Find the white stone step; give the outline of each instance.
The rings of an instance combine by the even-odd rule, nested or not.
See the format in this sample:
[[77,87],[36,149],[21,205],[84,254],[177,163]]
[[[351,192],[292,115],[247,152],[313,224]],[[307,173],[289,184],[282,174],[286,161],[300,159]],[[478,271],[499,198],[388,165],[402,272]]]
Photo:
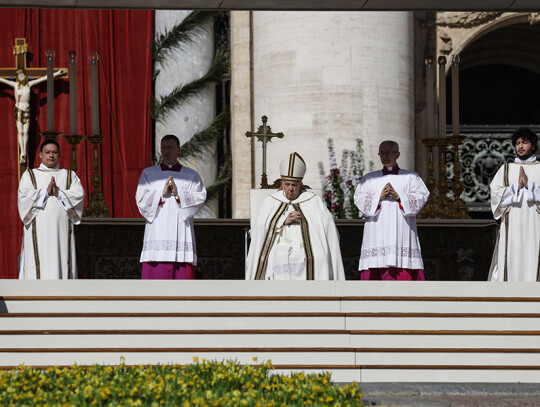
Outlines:
[[171,281],[149,280],[34,280],[3,280],[0,289],[0,295],[5,296],[120,296],[135,297],[148,296],[165,297],[169,296],[204,297],[263,297],[274,296],[285,297],[289,296],[320,297],[391,297],[395,296],[412,298],[421,297],[454,297],[458,298],[469,297],[479,298],[489,297],[532,299],[539,299],[537,284],[533,283],[508,282],[504,283],[490,282],[457,282],[453,281],[429,282],[407,282],[355,281],[253,281],[219,280],[181,280]]
[[493,352],[492,353],[480,352],[476,353],[471,351],[462,353],[450,352],[356,352],[356,363],[359,365],[387,365],[392,366],[405,365],[442,365],[451,366],[458,365],[475,366],[479,365],[496,366],[535,366],[540,367],[540,353],[536,352],[526,353],[519,353]]
[[31,313],[35,312],[50,313],[64,312],[85,313],[100,312],[98,313],[117,312],[144,313],[169,312],[196,313],[219,312],[231,312],[235,313],[250,312],[340,312],[340,299],[332,301],[308,301],[296,300],[292,301],[280,300],[253,300],[249,301],[243,300],[214,300],[204,301],[182,300],[96,300],[38,300],[34,301],[10,300],[6,301],[7,311],[11,313]]
[[440,301],[414,300],[410,299],[404,301],[388,300],[369,301],[371,300],[361,301],[343,300],[341,304],[341,312],[374,312],[378,313],[387,312],[448,313],[481,313],[488,314],[496,312],[529,314],[536,313],[540,314],[540,301],[530,302],[531,301],[512,302],[502,299],[499,301],[460,301],[458,297],[452,301]]
[[346,329],[351,330],[378,330],[382,329],[389,330],[499,330],[540,331],[540,317],[536,318],[516,318],[512,317],[504,318],[472,318],[464,317],[460,318],[448,317],[383,317],[378,318],[374,317],[347,317],[346,322]]
[[402,335],[371,335],[353,334],[350,338],[351,347],[358,348],[417,348],[421,347],[428,348],[504,348],[535,348],[540,349],[540,333],[536,335],[482,335],[478,334],[474,335],[438,335],[434,332],[427,335],[404,334]]
[[59,329],[77,330],[86,329],[142,329],[151,330],[156,329],[197,330],[264,329],[345,329],[345,318],[337,316],[307,317],[274,316],[270,317],[245,317],[241,316],[223,317],[152,317],[139,316],[135,317],[4,317],[0,317],[1,330],[23,330],[28,329],[39,330],[50,329],[54,330]]
[[220,334],[216,333],[202,334],[198,333],[188,334],[78,334],[71,335],[59,334],[11,334],[7,335],[0,333],[0,343],[3,348],[31,348],[36,346],[50,348],[60,348],[73,346],[82,347],[121,347],[132,348],[148,346],[157,347],[230,347],[234,348],[261,347],[332,347],[404,349],[417,348],[476,348],[495,349],[502,348],[525,349],[540,349],[540,335],[380,335],[361,335],[313,333],[306,334],[296,333],[274,333],[270,334],[240,333]]
[[3,366],[17,366],[21,364],[30,365],[70,365],[76,363],[80,365],[85,364],[118,364],[123,356],[126,364],[134,365],[145,364],[165,364],[169,363],[182,364],[193,363],[193,358],[222,361],[232,359],[244,364],[253,364],[256,357],[259,364],[270,359],[273,364],[292,365],[326,365],[330,366],[334,365],[355,366],[355,352],[346,352],[69,352],[23,353],[19,352],[9,353],[4,352],[0,353]]
[[199,348],[251,348],[255,347],[262,348],[288,347],[295,348],[323,347],[350,348],[350,335],[344,334],[215,334],[190,334],[186,335],[170,334],[163,334],[159,335],[151,334],[136,335],[132,334],[90,335],[85,334],[71,335],[0,335],[0,344],[3,349],[18,348],[63,348],[67,347],[94,348],[122,348],[155,347],[169,348],[174,347]]
[[540,383],[540,370],[507,370],[499,369],[495,370],[477,369],[444,369],[362,369],[360,373],[361,377],[360,382],[405,382],[460,383],[514,383],[518,382],[523,383]]
[[495,309],[503,309],[506,314],[540,314],[540,302],[478,301],[431,301],[423,300],[387,301],[381,300],[377,301],[349,300],[344,299],[328,300],[324,297],[318,297],[322,300],[302,300],[300,296],[292,299],[274,300],[265,300],[263,296],[259,299],[245,300],[158,300],[143,299],[135,300],[126,299],[122,300],[79,300],[75,299],[65,300],[44,300],[39,296],[34,300],[5,300],[5,309],[11,313],[31,313],[35,312],[50,313],[64,312],[85,313],[127,312],[140,313],[171,312],[197,313],[220,312],[307,312],[382,313],[386,312],[415,313],[471,313],[471,309],[478,314],[493,314]]

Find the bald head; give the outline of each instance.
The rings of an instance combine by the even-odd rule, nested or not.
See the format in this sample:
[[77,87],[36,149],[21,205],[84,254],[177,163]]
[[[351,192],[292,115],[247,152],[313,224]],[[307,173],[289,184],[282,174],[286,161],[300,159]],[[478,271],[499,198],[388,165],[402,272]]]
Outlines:
[[386,167],[391,167],[395,166],[400,155],[398,143],[394,141],[388,140],[384,140],[379,146],[379,152],[378,154],[380,158],[382,165]]

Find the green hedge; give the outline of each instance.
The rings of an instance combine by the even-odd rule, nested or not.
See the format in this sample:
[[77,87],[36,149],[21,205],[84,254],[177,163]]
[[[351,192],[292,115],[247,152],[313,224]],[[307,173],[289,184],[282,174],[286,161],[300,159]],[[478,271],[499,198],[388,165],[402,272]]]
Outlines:
[[0,373],[0,406],[62,406],[66,405],[83,406],[159,406],[288,406],[362,406],[362,394],[356,383],[342,387],[333,385],[329,373],[305,375],[299,372],[288,376],[273,374],[271,362],[260,365],[240,365],[235,362],[198,361],[195,357],[194,364],[182,365],[127,366],[123,363],[116,366],[92,366],[52,367],[41,369],[22,366],[16,369]]

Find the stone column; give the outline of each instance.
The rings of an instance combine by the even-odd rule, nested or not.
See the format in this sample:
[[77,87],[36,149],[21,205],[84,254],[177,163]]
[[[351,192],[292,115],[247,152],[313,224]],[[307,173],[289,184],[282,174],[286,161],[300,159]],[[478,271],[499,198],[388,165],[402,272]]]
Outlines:
[[[267,115],[273,131],[283,132],[286,138],[269,143],[267,168],[269,183],[279,176],[278,165],[291,151],[296,151],[306,159],[307,167],[305,182],[313,188],[320,188],[317,163],[322,160],[328,170],[327,138],[334,138],[339,165],[342,149],[354,149],[356,137],[364,140],[366,162],[372,160],[379,169],[378,145],[382,140],[391,139],[400,143],[401,155],[399,162],[403,168],[414,169],[413,92],[413,27],[412,14],[407,12],[292,12],[253,11],[253,95],[255,126],[262,115]],[[259,178],[262,167],[261,155],[256,153],[253,168]]]
[[245,136],[246,131],[253,130],[252,109],[252,83],[251,78],[252,74],[251,57],[251,21],[252,11],[231,11],[230,25],[231,31],[231,143],[233,163],[232,174],[232,218],[249,218],[249,191],[252,187],[252,141]]
[[[198,34],[193,42],[183,45],[180,50],[171,51],[163,63],[156,63],[155,70],[157,74],[155,85],[155,91],[156,97],[168,94],[176,87],[186,84],[205,75],[212,63],[214,54],[214,47],[213,26],[209,23],[205,30]],[[215,95],[215,87],[211,86],[182,105],[161,122],[156,122],[155,152],[159,154],[161,138],[167,134],[175,134],[180,140],[181,144],[185,143],[196,133],[208,127],[216,116]],[[185,160],[182,164],[195,170],[199,173],[206,187],[211,186],[216,179],[217,171],[217,154],[215,143],[201,158]],[[184,19],[192,11],[182,10],[155,10],[155,29],[158,34],[163,32]],[[217,217],[218,211],[218,199],[206,204],[198,213],[196,217]]]

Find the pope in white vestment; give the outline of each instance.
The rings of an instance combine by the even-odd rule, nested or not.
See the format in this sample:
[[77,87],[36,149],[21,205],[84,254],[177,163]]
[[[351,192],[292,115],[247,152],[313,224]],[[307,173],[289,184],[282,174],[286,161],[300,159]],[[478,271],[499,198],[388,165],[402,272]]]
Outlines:
[[346,280],[344,272],[337,230],[333,217],[319,197],[311,192],[302,189],[302,180],[306,170],[304,160],[296,153],[292,153],[289,158],[281,163],[280,168],[283,188],[267,197],[263,203],[256,221],[251,229],[251,243],[246,263],[246,279],[269,280]]
[[416,173],[398,168],[397,161],[399,154],[399,145],[392,141],[384,141],[379,148],[379,153],[383,166],[383,170],[372,172],[363,177],[357,187],[354,197],[355,203],[359,210],[365,217],[365,222],[359,266],[362,280],[424,280],[423,265],[416,224],[416,216],[425,204],[429,196],[429,192],[423,181]]
[[494,218],[501,221],[498,235],[488,279],[492,281],[540,281],[540,163],[534,154],[537,150],[538,140],[536,134],[529,129],[523,127],[515,132],[512,140],[518,155],[514,162],[505,164],[499,169],[490,185],[491,195],[491,206]]
[[20,217],[24,225],[22,250],[20,258],[19,279],[72,279],[77,278],[75,242],[73,226],[81,222],[84,198],[85,193],[80,181],[74,171],[62,169],[58,167],[59,149],[57,141],[46,140],[42,144],[40,154],[42,163],[38,169],[27,169],[21,178],[18,191],[18,208]]
[[167,135],[161,140],[161,148],[163,163],[145,169],[140,178],[136,194],[137,205],[141,214],[145,218],[146,222],[143,245],[140,260],[143,264],[142,279],[195,279],[195,267],[197,263],[196,246],[193,222],[193,217],[203,205],[207,194],[200,177],[197,172],[179,164],[177,158],[180,151],[179,141],[175,136]]

